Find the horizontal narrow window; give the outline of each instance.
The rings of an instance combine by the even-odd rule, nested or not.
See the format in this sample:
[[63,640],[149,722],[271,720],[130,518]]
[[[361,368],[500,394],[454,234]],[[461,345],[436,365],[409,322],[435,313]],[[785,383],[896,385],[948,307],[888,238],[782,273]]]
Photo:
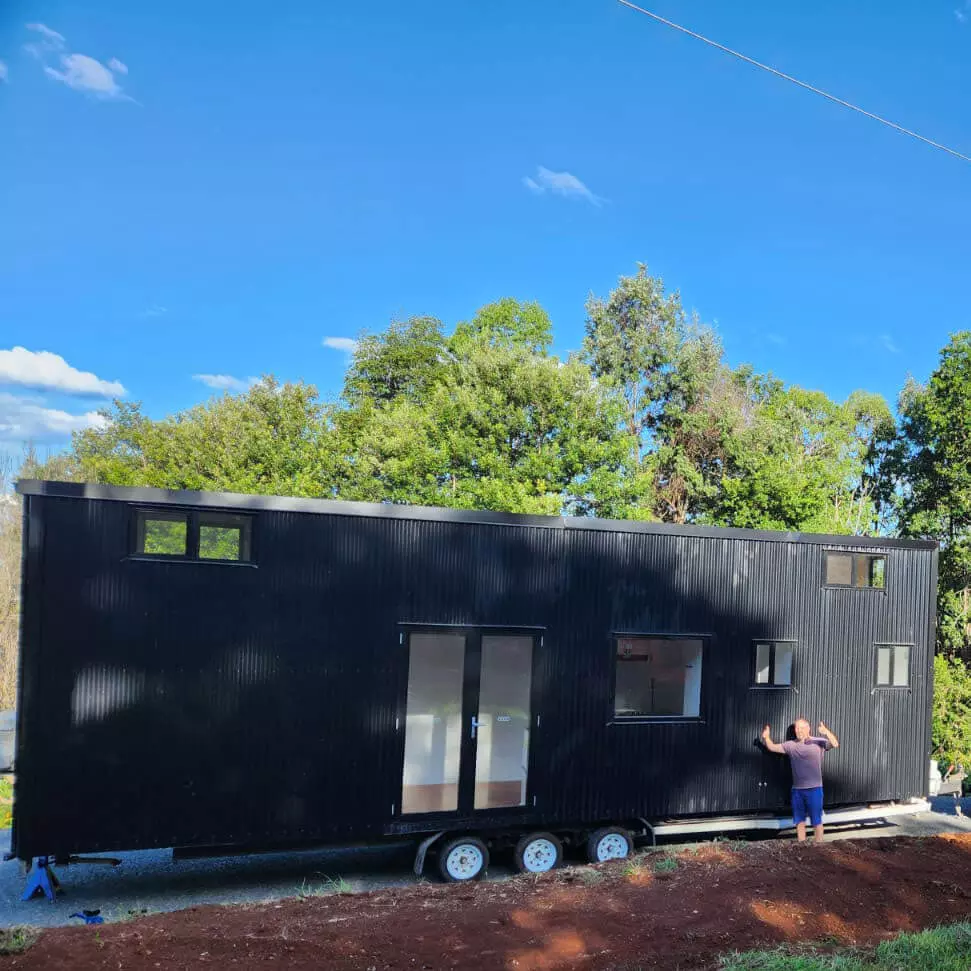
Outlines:
[[187,553],[188,529],[188,513],[173,513],[161,511],[139,511],[137,517],[135,552],[146,555],[159,556],[185,557]]
[[771,687],[787,687],[792,686],[793,642],[779,641],[761,641],[755,643],[755,673],[754,682],[756,686]]
[[178,559],[186,561],[252,562],[252,516],[238,514],[160,509],[135,509],[133,553],[138,556]]
[[877,687],[909,687],[910,645],[877,645],[877,675],[876,679]]
[[832,586],[884,588],[885,582],[886,558],[881,555],[825,551],[825,585]]
[[229,561],[250,561],[250,517],[246,516],[202,513],[199,520],[199,558]]
[[700,717],[700,707],[703,642],[697,639],[622,637],[616,643],[614,716],[623,718]]

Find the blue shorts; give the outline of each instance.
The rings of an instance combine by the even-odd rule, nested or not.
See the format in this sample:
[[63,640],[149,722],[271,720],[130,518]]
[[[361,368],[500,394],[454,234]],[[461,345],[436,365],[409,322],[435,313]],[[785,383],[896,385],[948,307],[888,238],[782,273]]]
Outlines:
[[807,789],[792,788],[791,793],[791,799],[794,824],[803,823],[808,815],[812,826],[821,825],[823,808],[823,791],[822,787]]

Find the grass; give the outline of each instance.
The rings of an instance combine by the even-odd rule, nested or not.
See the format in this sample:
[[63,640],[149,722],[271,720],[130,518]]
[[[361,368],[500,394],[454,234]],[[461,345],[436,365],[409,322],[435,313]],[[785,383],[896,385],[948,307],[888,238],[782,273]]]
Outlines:
[[666,854],[653,861],[653,868],[655,873],[670,873],[678,869],[678,860],[675,858]]
[[820,953],[818,949],[795,951],[783,948],[730,955],[722,958],[721,971],[967,971],[971,966],[971,923],[966,922],[913,934],[903,934],[869,952],[851,951]]
[[332,895],[345,895],[353,893],[351,887],[342,877],[332,878],[323,875],[323,880],[315,885],[304,880],[297,892],[298,899],[303,900]]
[[11,776],[0,776],[0,830],[10,828],[12,824],[12,814],[13,782]]
[[27,950],[35,943],[39,936],[39,930],[29,926],[15,926],[0,929],[0,955],[13,955],[22,953]]

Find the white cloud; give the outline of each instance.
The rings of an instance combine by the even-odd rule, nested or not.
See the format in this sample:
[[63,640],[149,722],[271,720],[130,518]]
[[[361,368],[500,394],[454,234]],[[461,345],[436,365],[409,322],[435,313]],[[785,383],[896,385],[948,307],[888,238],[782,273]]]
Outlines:
[[166,307],[153,304],[138,315],[140,318],[149,318],[160,317],[168,312]]
[[954,14],[959,23],[966,24],[971,16],[971,0],[965,0],[965,2],[958,8],[954,10]]
[[5,62],[0,61],[0,81],[4,81],[4,82],[8,80],[8,68]]
[[216,390],[229,391],[244,391],[258,383],[260,379],[252,376],[244,380],[229,375],[215,374],[195,374],[192,378]]
[[531,191],[537,194],[542,194],[548,191],[568,198],[583,198],[595,205],[600,206],[603,200],[590,191],[586,185],[574,175],[568,172],[554,172],[542,166],[538,166],[535,179],[528,176],[523,178],[523,184]]
[[767,341],[778,346],[782,346],[786,344],[786,339],[780,335],[773,333],[766,333],[765,338]]
[[880,337],[880,342],[884,349],[891,353],[895,354],[900,353],[900,349],[893,340],[890,335],[882,334]]
[[325,337],[322,342],[323,346],[348,353],[354,353],[357,347],[358,342],[352,338],[342,337]]
[[105,100],[132,100],[122,90],[110,69],[87,55],[75,53],[61,56],[60,60],[63,70],[59,71],[49,66],[44,67],[45,74],[49,77],[65,84],[72,89],[84,92]]
[[[25,28],[40,35],[40,41],[23,45],[24,49],[33,56],[44,63],[43,69],[47,76],[74,89],[104,100],[116,100],[133,101],[131,97],[124,93],[116,78],[116,74],[123,76],[128,74],[128,67],[116,58],[111,58],[107,66],[94,58],[81,53],[63,53],[66,49],[66,40],[63,35],[40,23],[28,23]],[[48,54],[58,54],[59,68],[46,63]]]
[[120,382],[102,380],[92,373],[80,371],[68,364],[63,357],[47,351],[34,352],[18,346],[8,350],[0,350],[0,384],[11,384],[40,389],[61,391],[69,394],[90,395],[105,397],[125,395],[125,389]]
[[64,36],[43,24],[34,22],[25,24],[26,29],[40,34],[43,39],[40,43],[41,46],[54,50],[60,50],[64,48],[66,41]]
[[92,411],[77,415],[57,409],[48,408],[35,401],[0,392],[0,440],[18,441],[49,438],[65,438],[75,431],[104,425],[104,418],[96,412]]

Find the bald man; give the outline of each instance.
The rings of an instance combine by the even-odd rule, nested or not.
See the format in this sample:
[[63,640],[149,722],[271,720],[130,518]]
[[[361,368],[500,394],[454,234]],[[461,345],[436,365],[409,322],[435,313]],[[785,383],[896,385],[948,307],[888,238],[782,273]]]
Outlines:
[[839,741],[821,720],[818,726],[819,736],[811,736],[811,727],[807,718],[801,717],[794,724],[796,740],[779,743],[772,742],[770,725],[766,725],[762,733],[763,742],[770,752],[789,756],[793,779],[791,794],[793,818],[796,825],[798,841],[806,841],[806,819],[808,815],[813,828],[816,843],[823,841],[824,829],[822,820],[823,804],[822,764],[825,752],[839,747]]

